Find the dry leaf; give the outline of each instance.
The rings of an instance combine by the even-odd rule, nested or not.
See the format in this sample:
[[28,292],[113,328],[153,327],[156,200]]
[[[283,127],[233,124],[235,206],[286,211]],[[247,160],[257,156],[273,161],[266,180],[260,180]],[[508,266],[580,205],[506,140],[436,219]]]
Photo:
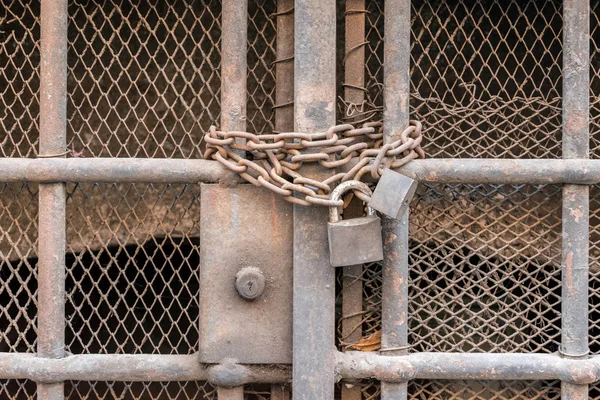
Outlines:
[[379,330],[367,337],[361,339],[360,341],[353,345],[349,346],[349,349],[367,352],[380,350],[381,346],[381,331]]

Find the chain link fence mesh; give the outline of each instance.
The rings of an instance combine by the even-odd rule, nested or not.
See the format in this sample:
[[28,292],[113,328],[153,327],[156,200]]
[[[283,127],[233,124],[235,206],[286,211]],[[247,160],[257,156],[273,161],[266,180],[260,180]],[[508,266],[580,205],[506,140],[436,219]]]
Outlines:
[[[414,351],[556,352],[560,338],[560,187],[523,185],[422,185],[412,205],[411,224],[410,342]],[[125,2],[117,0],[102,2],[81,0],[69,2],[68,146],[88,156],[200,158],[201,136],[210,124],[219,123],[220,53],[220,2],[216,0]],[[561,156],[561,70],[562,10],[560,1],[418,1],[412,1],[412,115],[426,126],[424,143],[429,157],[557,158]],[[71,353],[191,353],[197,346],[198,187],[192,185],[72,184],[68,185],[67,348]],[[39,85],[39,0],[3,1],[0,17],[0,153],[1,157],[35,157],[38,145]],[[7,327],[0,338],[0,351],[35,352],[36,301],[37,185],[4,183],[0,187],[0,274],[0,325]],[[251,0],[249,7],[248,75],[248,128],[257,134],[273,130],[275,38],[275,1]],[[557,382],[496,382],[414,381],[409,385],[412,399],[484,399],[559,398]],[[68,398],[214,398],[214,389],[202,383],[69,382],[66,391]],[[383,81],[383,0],[366,0],[365,82],[371,107],[381,110]],[[590,343],[593,353],[599,352],[600,336],[597,290],[600,285],[597,210],[598,187],[591,188],[591,221]],[[381,265],[366,265],[363,272],[363,338],[380,330]],[[591,155],[598,157],[599,34],[600,1],[592,1]],[[25,380],[0,383],[0,397],[34,398],[36,385]],[[378,398],[378,384],[367,381],[362,388],[364,399]],[[265,390],[248,389],[248,398],[269,398]],[[597,386],[593,386],[589,397],[600,398]]]
[[[559,186],[505,185],[421,185],[411,207],[409,264],[410,268],[409,339],[412,351],[461,352],[557,352],[560,341],[560,268],[561,195]],[[482,0],[474,2],[412,1],[411,44],[411,117],[425,123],[424,147],[428,157],[557,158],[561,156],[561,92],[562,10],[560,1],[512,1],[504,2]],[[414,381],[409,384],[409,397],[416,399],[484,399],[559,398],[561,393],[556,382],[480,382]],[[383,1],[367,0],[366,5],[366,73],[367,103],[379,111],[382,106],[383,72]],[[370,264],[363,268],[363,339],[381,330],[381,264]],[[375,399],[380,395],[378,382],[368,381],[362,385],[363,399]]]

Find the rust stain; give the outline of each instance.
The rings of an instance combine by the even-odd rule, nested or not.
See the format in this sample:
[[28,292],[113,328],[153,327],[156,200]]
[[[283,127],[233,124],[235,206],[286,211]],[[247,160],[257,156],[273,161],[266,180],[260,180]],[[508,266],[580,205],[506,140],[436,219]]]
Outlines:
[[580,219],[583,215],[583,211],[579,208],[575,208],[577,209],[572,209],[569,214],[575,218],[575,222],[579,223],[580,221]]
[[575,289],[573,286],[573,252],[571,251],[569,252],[568,252],[565,258],[565,269],[566,282],[567,288],[570,294],[574,294],[575,293]]
[[437,172],[435,171],[433,171],[431,172],[425,176],[425,180],[430,181],[436,181],[437,179]]
[[273,228],[272,235],[276,240],[280,238],[279,231],[279,222],[278,218],[279,210],[277,206],[276,201],[275,194],[271,192],[271,209],[270,207],[271,213],[272,226]]
[[387,234],[387,239],[385,241],[386,244],[393,243],[397,238],[397,234],[393,233],[395,232],[390,232],[388,236]]

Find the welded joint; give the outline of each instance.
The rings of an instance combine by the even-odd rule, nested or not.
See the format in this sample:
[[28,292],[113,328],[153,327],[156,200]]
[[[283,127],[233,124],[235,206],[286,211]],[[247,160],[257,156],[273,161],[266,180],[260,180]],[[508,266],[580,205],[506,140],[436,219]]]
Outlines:
[[219,364],[214,365],[208,368],[208,380],[211,385],[222,387],[235,387],[243,385],[250,382],[249,378],[250,376],[248,369],[244,366],[238,363],[236,359],[230,358],[225,359]]

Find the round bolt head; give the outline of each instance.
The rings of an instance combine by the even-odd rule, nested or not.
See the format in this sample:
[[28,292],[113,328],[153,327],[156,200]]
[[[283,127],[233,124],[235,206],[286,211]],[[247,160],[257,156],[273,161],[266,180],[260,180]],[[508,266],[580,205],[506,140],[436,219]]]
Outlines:
[[238,293],[241,297],[247,300],[254,300],[261,296],[265,288],[266,280],[259,268],[253,267],[245,267],[236,274],[235,286]]

